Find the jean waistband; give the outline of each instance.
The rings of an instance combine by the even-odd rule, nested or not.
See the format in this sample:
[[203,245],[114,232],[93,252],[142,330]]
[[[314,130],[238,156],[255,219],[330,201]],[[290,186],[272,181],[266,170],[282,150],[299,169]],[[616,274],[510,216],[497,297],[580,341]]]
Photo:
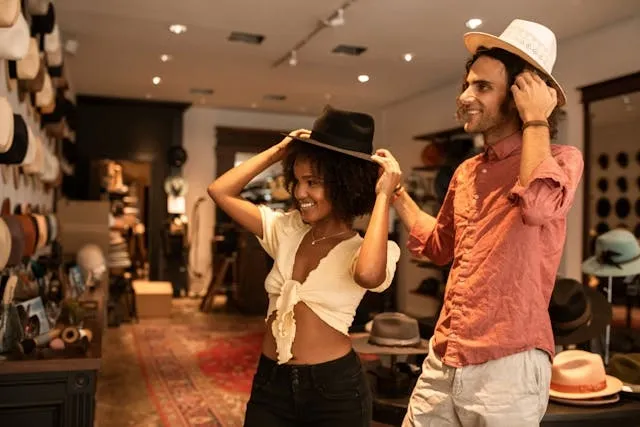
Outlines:
[[360,366],[360,359],[356,352],[352,349],[351,351],[343,356],[333,360],[316,364],[285,364],[279,365],[276,361],[269,358],[262,353],[259,360],[258,369],[264,369],[269,372],[287,375],[289,373],[295,372],[299,375],[308,377],[328,375],[337,371],[342,372],[350,368],[354,367],[354,365]]

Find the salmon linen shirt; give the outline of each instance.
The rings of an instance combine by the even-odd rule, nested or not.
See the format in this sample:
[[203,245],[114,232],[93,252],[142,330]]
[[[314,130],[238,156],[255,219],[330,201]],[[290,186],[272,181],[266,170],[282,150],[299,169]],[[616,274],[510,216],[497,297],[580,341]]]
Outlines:
[[455,172],[434,226],[428,221],[425,213],[421,213],[410,233],[407,245],[412,253],[425,256],[435,263],[443,265],[453,261],[445,292],[444,303],[435,329],[433,348],[447,366],[457,367],[478,364],[535,348],[546,351],[552,359],[554,355],[554,340],[548,312],[548,307],[562,253],[566,235],[566,218],[583,172],[583,156],[576,147],[551,144],[551,155],[536,167],[527,186],[521,186],[519,179],[523,133],[519,132],[500,141],[462,163]]

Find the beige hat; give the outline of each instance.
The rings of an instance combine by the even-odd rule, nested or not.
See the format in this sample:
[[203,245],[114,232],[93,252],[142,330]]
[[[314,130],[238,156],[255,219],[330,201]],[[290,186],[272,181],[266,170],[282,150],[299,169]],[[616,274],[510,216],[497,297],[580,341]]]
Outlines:
[[63,62],[63,53],[62,48],[58,48],[58,49],[50,51],[46,51],[47,62],[50,67],[59,67]]
[[12,26],[4,28],[0,28],[0,59],[18,60],[26,56],[29,49],[30,32],[29,27],[22,13],[18,13],[18,17]]
[[33,162],[23,164],[23,169],[26,174],[38,174],[42,173],[43,168],[44,164],[44,149],[40,135],[35,135],[34,141],[35,143],[35,154]]
[[6,223],[2,217],[0,217],[0,269],[3,269],[7,264],[9,257],[11,253],[12,243],[11,233]]
[[37,76],[40,66],[40,57],[37,42],[35,38],[30,38],[28,51],[26,56],[17,61],[17,78],[23,80],[29,80],[33,79]]
[[55,104],[55,92],[49,75],[45,70],[43,86],[41,90],[36,93],[35,98],[35,103],[37,107],[43,108],[47,107],[53,103]]
[[0,27],[7,28],[13,26],[17,20],[21,10],[20,0],[0,0]]
[[550,397],[565,399],[590,399],[613,395],[621,391],[622,383],[619,379],[606,374],[604,364],[600,355],[581,350],[566,350],[557,354],[553,362],[550,389]]
[[566,101],[566,96],[563,89],[552,75],[552,70],[556,60],[557,52],[557,43],[555,35],[549,28],[537,23],[518,19],[514,19],[499,37],[490,34],[479,32],[469,32],[464,35],[464,41],[466,48],[474,55],[479,47],[494,48],[500,48],[518,56],[548,76],[557,92],[558,106],[564,105]]
[[35,15],[46,15],[48,11],[50,0],[27,0],[27,8],[30,14]]
[[0,153],[5,153],[12,147],[14,132],[14,123],[13,110],[6,97],[0,97]]
[[23,165],[30,164],[34,162],[36,157],[37,145],[36,137],[32,130],[31,131],[31,126],[27,125],[27,132],[28,136],[27,147],[26,153],[20,164]]

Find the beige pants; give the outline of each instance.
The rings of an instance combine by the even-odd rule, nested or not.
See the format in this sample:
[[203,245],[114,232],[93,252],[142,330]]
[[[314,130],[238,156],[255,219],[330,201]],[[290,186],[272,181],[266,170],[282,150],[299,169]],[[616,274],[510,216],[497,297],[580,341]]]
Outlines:
[[538,426],[547,409],[551,370],[551,363],[547,354],[540,350],[530,350],[481,364],[455,368],[443,365],[441,360],[432,350],[432,344],[430,341],[428,356],[423,363],[422,372],[412,394],[402,427],[428,427],[453,426],[476,427],[521,427]]

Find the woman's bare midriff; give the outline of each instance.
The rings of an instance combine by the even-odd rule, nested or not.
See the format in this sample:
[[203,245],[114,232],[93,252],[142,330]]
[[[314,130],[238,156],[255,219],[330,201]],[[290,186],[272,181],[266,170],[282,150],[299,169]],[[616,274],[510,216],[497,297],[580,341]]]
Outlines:
[[[303,302],[299,302],[294,308],[294,315],[296,323],[296,332],[292,350],[293,357],[287,364],[317,364],[337,359],[349,353],[352,347],[351,339],[325,323]],[[272,332],[271,325],[276,316],[275,312],[268,318],[266,332],[263,342],[262,351],[265,356],[273,360],[277,360],[277,355],[275,339]]]

